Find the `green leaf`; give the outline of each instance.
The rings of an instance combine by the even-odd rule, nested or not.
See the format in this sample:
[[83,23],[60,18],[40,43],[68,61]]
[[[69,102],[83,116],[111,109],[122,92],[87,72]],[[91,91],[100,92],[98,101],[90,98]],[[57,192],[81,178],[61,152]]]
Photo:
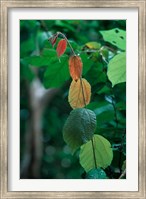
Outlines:
[[97,62],[93,64],[90,68],[90,69],[86,75],[86,79],[90,82],[92,86],[98,83],[104,82],[105,83],[107,78],[105,72],[103,70],[103,66],[101,62]]
[[121,101],[117,103],[116,106],[117,110],[126,110],[126,103],[127,102]]
[[64,55],[60,57],[60,61],[56,58],[52,58],[51,61],[50,61],[46,71],[45,71],[43,83],[46,88],[57,87],[61,87],[70,77],[68,66],[68,56],[66,55]]
[[106,173],[102,170],[104,169],[98,168],[97,169],[93,169],[88,172],[86,176],[86,179],[107,179]]
[[88,108],[94,111],[96,115],[97,119],[97,126],[100,126],[100,128],[103,124],[108,123],[113,120],[115,119],[114,113],[115,115],[114,110],[112,104],[109,104],[111,103],[104,101],[99,102],[101,101],[97,102],[93,102],[88,105],[87,104],[87,108]]
[[56,59],[56,62],[58,62],[56,51],[53,49],[52,50],[48,49],[44,49],[41,56],[32,56],[24,58],[24,60],[26,63],[31,65],[34,66],[38,67],[47,66],[52,62],[52,60]]
[[[81,146],[80,155],[79,154],[80,162],[80,163],[85,170],[87,172],[91,170],[96,168],[96,165],[98,169],[98,167],[105,168],[111,164],[113,158],[113,154],[112,150],[111,145],[108,140],[103,137],[99,135],[94,135],[93,137],[93,141],[94,142],[90,141]],[[95,160],[94,157],[94,151],[95,153]],[[94,149],[93,151],[93,147],[94,145]],[[95,166],[95,162],[96,160],[96,164]]]
[[88,109],[84,108],[79,108],[72,110],[64,126],[63,131],[63,137],[66,143],[68,144],[72,151],[74,153],[76,149],[82,145],[84,143],[88,142],[93,136],[93,134],[96,128],[96,116],[94,112]]
[[113,29],[105,31],[100,31],[100,32],[102,35],[103,36],[104,40],[114,45],[123,50],[126,50],[126,32],[123,30],[116,28]]
[[44,57],[52,58],[55,57],[57,58],[57,55],[56,50],[52,49],[44,48],[44,49],[41,55]]
[[112,86],[114,86],[119,83],[126,82],[126,53],[121,53],[117,55],[111,60],[110,61],[108,65],[108,70],[107,75],[109,79],[112,83]]
[[35,38],[31,37],[29,39],[22,42],[21,41],[20,48],[20,56],[21,58],[25,56],[28,56],[28,54],[33,53],[31,52],[35,50],[35,46],[34,39]]
[[105,128],[96,128],[96,132],[95,133],[103,136],[110,141],[111,145],[112,144],[116,142],[121,142],[122,136],[123,138],[123,134],[125,131],[125,129],[123,128],[107,127],[108,128],[103,127]]
[[110,94],[111,92],[111,91],[110,87],[109,87],[105,85],[98,91],[96,92],[99,94]]
[[25,60],[27,63],[28,64],[33,65],[31,66],[38,67],[47,66],[49,64],[50,58],[46,58],[39,56],[33,56],[25,58]]
[[88,54],[80,54],[79,56],[81,57],[83,64],[83,75],[85,75],[89,70],[92,66],[94,62],[86,55]]

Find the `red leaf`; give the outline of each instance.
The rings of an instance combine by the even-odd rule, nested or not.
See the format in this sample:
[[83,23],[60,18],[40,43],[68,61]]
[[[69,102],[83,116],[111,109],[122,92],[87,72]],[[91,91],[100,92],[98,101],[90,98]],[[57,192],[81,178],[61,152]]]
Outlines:
[[81,58],[78,56],[71,56],[69,60],[69,66],[70,74],[73,80],[74,78],[75,82],[77,80],[81,77],[82,73],[82,64],[83,66]]
[[58,34],[56,34],[54,35],[50,38],[49,39],[49,40],[51,43],[54,48],[54,46],[58,37]]
[[58,44],[57,47],[57,49],[56,49],[58,57],[59,57],[63,54],[64,54],[65,51],[67,46],[67,41],[65,39],[61,39]]

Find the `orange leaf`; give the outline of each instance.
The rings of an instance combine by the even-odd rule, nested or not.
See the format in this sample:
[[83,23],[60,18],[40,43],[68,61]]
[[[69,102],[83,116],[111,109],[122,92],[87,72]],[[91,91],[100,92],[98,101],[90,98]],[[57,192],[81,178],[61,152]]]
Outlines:
[[91,87],[87,80],[83,78],[79,79],[77,81],[73,80],[72,81],[72,82],[70,86],[68,100],[70,105],[73,109],[77,108],[81,108],[88,104],[89,104],[91,95]]
[[64,54],[65,51],[67,46],[67,41],[65,39],[61,39],[58,44],[57,47],[57,49],[56,49],[58,57],[59,57],[63,54]]
[[70,74],[72,78],[72,79],[77,80],[81,77],[82,73],[82,64],[83,66],[81,58],[78,56],[71,56],[69,60],[69,66]]

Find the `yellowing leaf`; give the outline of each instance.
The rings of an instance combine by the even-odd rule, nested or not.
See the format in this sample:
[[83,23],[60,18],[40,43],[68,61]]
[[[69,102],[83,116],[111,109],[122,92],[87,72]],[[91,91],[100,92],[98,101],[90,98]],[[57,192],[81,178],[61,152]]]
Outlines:
[[85,44],[86,47],[90,49],[95,49],[99,50],[101,46],[101,44],[96,42],[89,42]]
[[82,64],[83,66],[81,58],[78,56],[71,56],[69,60],[69,66],[70,74],[72,78],[72,79],[77,80],[81,77],[82,73]]
[[83,78],[78,79],[77,81],[73,80],[70,86],[68,100],[70,104],[70,105],[73,109],[77,108],[81,108],[88,104],[89,104],[91,95],[91,87],[87,80]]

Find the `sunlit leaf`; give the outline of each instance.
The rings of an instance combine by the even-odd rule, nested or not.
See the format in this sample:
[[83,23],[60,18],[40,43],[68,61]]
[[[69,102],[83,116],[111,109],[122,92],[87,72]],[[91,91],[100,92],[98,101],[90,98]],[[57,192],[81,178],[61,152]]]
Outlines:
[[58,44],[57,47],[57,49],[56,49],[58,57],[59,57],[64,54],[65,51],[67,46],[67,41],[65,39],[61,39]]
[[85,170],[87,172],[93,169],[96,169],[96,167],[99,168],[97,167],[105,168],[110,165],[113,158],[113,154],[112,150],[111,145],[107,139],[106,139],[102,136],[98,135],[94,135],[92,141],[91,140],[86,143],[83,145],[81,147],[80,156],[79,154],[80,159],[80,163]]
[[91,139],[96,128],[96,116],[94,112],[88,109],[84,108],[79,108],[72,110],[68,118],[67,119],[63,129],[63,136],[66,143],[68,144],[72,151],[74,153],[76,149],[80,147],[83,143],[85,143]]
[[114,29],[104,31],[100,31],[100,32],[102,35],[105,41],[106,41],[114,45],[123,50],[126,50],[126,33],[125,31],[118,28],[114,28]]
[[119,83],[126,82],[126,53],[124,52],[125,53],[121,53],[117,55],[112,59],[110,61],[108,65],[108,69],[107,74],[109,79],[112,83],[112,86],[114,86]]
[[69,89],[69,93],[68,100],[70,105],[73,109],[77,108],[81,108],[88,104],[89,104],[91,95],[91,87],[89,83],[88,83],[86,79],[82,78],[80,79],[76,80],[78,81],[73,80],[71,84]]
[[72,78],[72,79],[77,80],[81,77],[82,73],[82,64],[83,66],[81,58],[78,56],[71,56],[69,60],[69,66],[70,74]]
[[86,47],[90,49],[96,49],[96,50],[100,49],[101,45],[100,43],[96,42],[89,42],[85,44]]

